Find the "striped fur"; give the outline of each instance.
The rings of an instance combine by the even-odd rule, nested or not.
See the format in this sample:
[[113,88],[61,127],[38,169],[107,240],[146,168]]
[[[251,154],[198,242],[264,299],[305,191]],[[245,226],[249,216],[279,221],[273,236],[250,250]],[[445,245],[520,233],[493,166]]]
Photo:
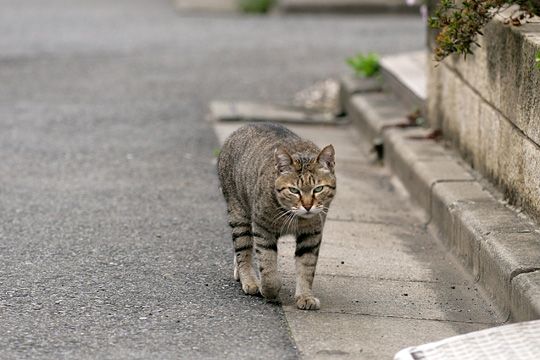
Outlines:
[[[296,236],[296,302],[299,309],[319,309],[319,301],[311,292],[327,211],[336,191],[336,180],[334,172],[334,148],[330,145],[321,150],[311,142],[301,138],[283,126],[275,124],[248,124],[235,131],[225,142],[218,159],[218,170],[222,191],[226,200],[233,242],[235,279],[241,282],[243,291],[247,294],[259,293],[272,300],[278,297],[281,284],[277,269],[278,239],[284,235]],[[255,263],[258,268],[255,272]]]

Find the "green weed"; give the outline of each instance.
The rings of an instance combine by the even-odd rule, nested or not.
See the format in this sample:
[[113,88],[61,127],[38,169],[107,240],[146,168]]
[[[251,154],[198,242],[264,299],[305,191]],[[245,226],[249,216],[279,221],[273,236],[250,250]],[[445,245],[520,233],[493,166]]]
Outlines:
[[241,11],[247,13],[265,13],[269,11],[274,4],[275,0],[238,0],[238,6]]
[[366,77],[372,77],[378,74],[380,70],[379,56],[374,53],[369,53],[365,56],[362,52],[352,57],[346,59],[347,64],[354,70],[357,76]]

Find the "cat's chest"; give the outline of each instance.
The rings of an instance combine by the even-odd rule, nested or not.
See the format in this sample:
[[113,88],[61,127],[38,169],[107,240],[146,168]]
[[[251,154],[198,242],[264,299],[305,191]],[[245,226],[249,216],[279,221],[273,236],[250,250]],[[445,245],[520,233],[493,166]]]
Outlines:
[[298,233],[302,234],[303,233],[312,233],[316,232],[321,231],[324,223],[324,219],[323,215],[308,219],[304,219],[300,218],[297,229]]
[[281,220],[275,224],[274,229],[277,236],[292,235],[309,234],[318,233],[322,231],[324,220],[322,217],[323,216],[310,219],[305,219],[297,217],[285,219]]

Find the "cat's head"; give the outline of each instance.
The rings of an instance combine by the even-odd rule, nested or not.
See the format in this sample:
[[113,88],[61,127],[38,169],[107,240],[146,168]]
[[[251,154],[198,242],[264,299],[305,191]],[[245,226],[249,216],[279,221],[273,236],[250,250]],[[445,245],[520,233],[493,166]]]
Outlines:
[[336,180],[334,172],[335,159],[334,161],[335,152],[332,145],[328,145],[318,153],[305,152],[297,153],[289,153],[286,148],[280,146],[274,151],[275,164],[278,175],[275,181],[275,192],[278,202],[284,209],[292,211],[294,214],[303,218],[310,218],[323,212],[327,212],[330,204],[336,192]]

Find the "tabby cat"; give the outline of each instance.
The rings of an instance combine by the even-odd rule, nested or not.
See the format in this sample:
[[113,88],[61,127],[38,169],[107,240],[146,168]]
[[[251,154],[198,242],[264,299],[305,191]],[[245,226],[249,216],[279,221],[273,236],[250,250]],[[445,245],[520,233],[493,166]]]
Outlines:
[[[336,193],[336,178],[334,172],[334,149],[331,144],[320,150],[315,144],[301,138],[283,126],[269,123],[247,124],[237,130],[225,141],[218,160],[218,172],[222,189],[227,205],[234,249],[234,278],[240,281],[244,292],[253,295],[258,292],[268,300],[275,300],[282,285],[277,270],[277,242],[279,237],[292,234],[296,239],[295,261],[296,265],[296,284],[295,299],[298,309],[315,310],[320,309],[320,301],[312,294],[312,287],[326,215],[330,204]],[[254,271],[257,264],[258,272]]]

